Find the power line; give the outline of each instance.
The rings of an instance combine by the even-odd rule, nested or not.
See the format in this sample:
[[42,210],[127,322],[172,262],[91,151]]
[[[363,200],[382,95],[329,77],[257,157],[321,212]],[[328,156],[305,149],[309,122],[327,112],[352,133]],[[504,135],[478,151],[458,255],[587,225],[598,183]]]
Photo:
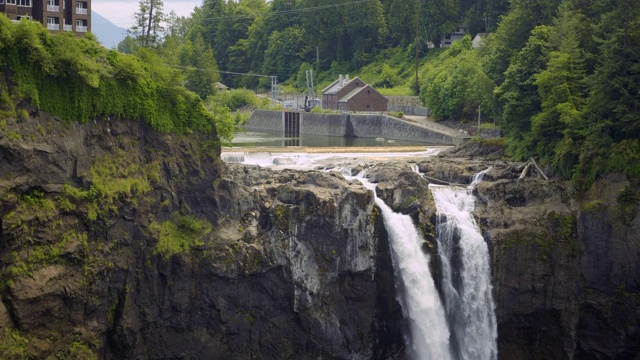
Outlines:
[[334,8],[351,5],[357,5],[373,1],[375,0],[357,0],[348,2],[333,4],[323,5],[312,7],[279,11],[259,13],[255,15],[246,15],[244,16],[240,15],[236,16],[220,17],[216,17],[197,19],[191,19],[194,20],[198,20],[202,22],[239,19],[253,18],[262,15],[267,16],[271,16],[304,12],[320,10]]
[[213,69],[206,69],[193,67],[189,67],[174,65],[165,64],[166,66],[188,70],[195,70],[202,71],[215,72],[232,75],[248,76],[259,77],[270,78],[271,82],[271,87],[272,99],[275,100],[277,95],[278,82],[277,81],[277,76],[269,75],[236,72],[215,70]]
[[329,9],[334,8],[352,5],[357,5],[367,3],[375,0],[355,0],[357,1],[352,1],[334,4],[321,5],[313,7],[285,10],[270,12],[270,11],[249,15],[242,15],[226,16],[216,17],[202,18],[198,19],[191,17],[186,18],[192,21],[207,22],[212,22],[226,20],[246,19],[250,19],[255,18],[261,16],[271,16],[291,14],[305,12]]
[[180,66],[176,65],[164,64],[167,66],[186,70],[190,70],[207,71],[233,75],[249,76],[260,77],[273,78],[278,76],[259,74],[249,73],[245,73],[226,71],[211,69],[207,69],[194,67]]

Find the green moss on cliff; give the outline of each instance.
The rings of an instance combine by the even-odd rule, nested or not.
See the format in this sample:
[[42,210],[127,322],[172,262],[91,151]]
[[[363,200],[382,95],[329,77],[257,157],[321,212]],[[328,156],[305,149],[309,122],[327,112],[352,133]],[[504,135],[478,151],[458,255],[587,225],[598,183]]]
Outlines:
[[174,213],[171,219],[160,223],[154,222],[149,225],[149,230],[154,237],[158,239],[156,246],[155,252],[163,255],[165,259],[181,253],[190,251],[192,247],[203,245],[202,239],[212,231],[211,224],[205,220],[186,215],[181,215]]
[[581,255],[581,249],[577,241],[577,227],[576,218],[570,214],[559,214],[555,212],[551,212],[535,221],[538,225],[535,230],[531,229],[520,229],[509,232],[507,236],[500,241],[497,248],[503,253],[514,249],[533,246],[535,250],[535,258],[537,262],[547,262],[554,261],[558,256],[568,259],[575,259]]
[[110,212],[116,212],[120,201],[126,201],[136,204],[142,199],[143,195],[151,191],[151,182],[158,182],[160,169],[158,162],[153,162],[143,166],[132,156],[121,150],[117,149],[97,159],[90,171],[92,185],[87,189],[77,188],[67,184],[63,186],[63,195],[58,198],[58,206],[65,211],[73,211],[77,209],[80,213],[84,213],[89,221],[95,221],[99,218],[106,219]]
[[26,359],[30,358],[27,352],[29,341],[26,337],[23,337],[19,330],[5,328],[5,329],[0,330],[0,354],[2,359],[11,360]]

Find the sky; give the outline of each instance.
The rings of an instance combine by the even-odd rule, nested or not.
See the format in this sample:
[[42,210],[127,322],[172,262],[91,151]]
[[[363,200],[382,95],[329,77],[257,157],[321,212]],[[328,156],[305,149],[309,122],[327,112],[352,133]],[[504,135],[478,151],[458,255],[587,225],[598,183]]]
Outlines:
[[[92,10],[98,13],[109,20],[117,26],[123,28],[129,28],[133,23],[133,15],[138,7],[138,1],[134,0],[123,1],[107,0],[92,0],[91,4]],[[175,11],[178,16],[189,16],[195,6],[202,6],[202,0],[164,0],[164,11],[167,15],[171,10]]]

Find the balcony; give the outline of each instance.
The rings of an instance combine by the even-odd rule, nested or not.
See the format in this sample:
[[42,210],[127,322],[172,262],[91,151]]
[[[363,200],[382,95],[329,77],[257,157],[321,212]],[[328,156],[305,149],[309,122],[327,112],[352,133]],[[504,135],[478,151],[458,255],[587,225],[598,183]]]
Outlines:
[[48,30],[59,31],[60,29],[60,24],[47,23],[47,28]]
[[71,24],[67,24],[63,25],[63,31],[73,31],[73,28]]
[[86,26],[76,26],[76,32],[86,32],[88,31],[88,27]]
[[60,12],[60,6],[58,5],[47,5],[47,11],[50,12]]
[[86,8],[76,8],[76,14],[81,15],[88,15],[88,9]]

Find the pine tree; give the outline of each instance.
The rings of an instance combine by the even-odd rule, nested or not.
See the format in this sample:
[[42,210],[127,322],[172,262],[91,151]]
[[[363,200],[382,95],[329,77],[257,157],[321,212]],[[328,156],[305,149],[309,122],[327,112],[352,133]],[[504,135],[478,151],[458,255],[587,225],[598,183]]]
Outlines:
[[128,29],[128,32],[133,35],[141,46],[146,47],[156,47],[164,30],[162,25],[165,20],[165,16],[163,12],[164,4],[162,0],[140,0],[139,2],[138,11],[134,13],[135,25]]
[[582,111],[585,103],[586,89],[585,55],[580,45],[579,26],[579,14],[574,7],[570,5],[570,0],[566,0],[559,6],[559,14],[554,22],[555,34],[550,41],[557,44],[556,50],[550,53],[546,69],[535,76],[535,81],[541,101],[541,112],[533,117],[532,121],[530,149],[544,160],[548,160],[566,176],[570,175],[577,160],[578,144],[581,140],[579,134],[582,127]]

